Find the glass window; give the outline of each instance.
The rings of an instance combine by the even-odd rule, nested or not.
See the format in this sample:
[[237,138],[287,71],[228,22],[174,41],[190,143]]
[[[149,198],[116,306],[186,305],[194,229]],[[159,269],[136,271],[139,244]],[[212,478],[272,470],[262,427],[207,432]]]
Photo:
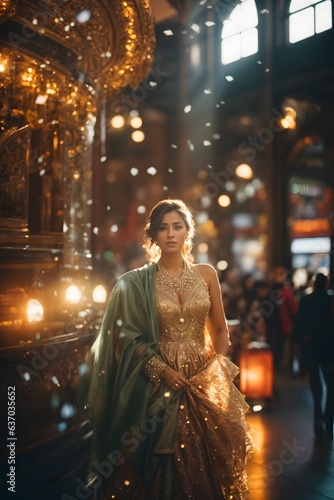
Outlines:
[[296,12],[302,9],[304,9],[312,5],[314,5],[323,1],[324,0],[315,0],[317,1],[311,0],[291,0],[290,6],[289,8],[289,12],[292,13]]
[[258,32],[257,28],[258,22],[258,17],[255,0],[244,0],[241,4],[236,6],[231,13],[230,18],[224,21],[222,32],[221,59],[223,65],[239,60],[244,57],[247,57],[258,52]]
[[324,1],[315,6],[315,29],[316,33],[320,33],[324,31],[328,30],[332,28],[332,6],[331,1]]
[[317,33],[323,32],[332,28],[332,4],[331,0],[320,0],[316,1],[308,0],[292,0],[289,9],[289,40],[291,44],[310,37]]

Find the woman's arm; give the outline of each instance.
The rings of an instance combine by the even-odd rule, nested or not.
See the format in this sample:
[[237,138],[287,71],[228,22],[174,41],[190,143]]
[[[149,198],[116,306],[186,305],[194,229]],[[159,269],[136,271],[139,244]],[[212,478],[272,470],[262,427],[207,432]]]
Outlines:
[[197,268],[208,286],[211,302],[211,306],[208,317],[207,324],[214,349],[216,353],[226,356],[228,352],[230,344],[228,328],[223,306],[220,286],[217,274],[215,270],[211,265],[205,264],[199,264]]

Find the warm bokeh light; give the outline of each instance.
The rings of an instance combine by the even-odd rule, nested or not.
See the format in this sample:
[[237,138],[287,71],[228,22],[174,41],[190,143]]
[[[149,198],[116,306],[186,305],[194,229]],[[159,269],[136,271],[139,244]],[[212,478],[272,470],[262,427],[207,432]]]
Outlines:
[[117,115],[112,118],[110,123],[113,128],[121,128],[123,127],[125,122],[124,118],[120,115]]
[[203,179],[202,180],[207,178],[208,175],[206,171],[204,170],[200,170],[197,175],[199,179]]
[[217,262],[216,266],[218,270],[222,271],[226,270],[228,266],[228,262],[226,260],[222,260]]
[[206,243],[200,243],[197,248],[199,253],[207,253],[208,251],[208,244]]
[[295,288],[297,289],[301,287],[306,286],[308,279],[308,273],[306,269],[307,268],[299,268],[294,271],[294,272],[292,276],[292,281]]
[[253,171],[251,167],[247,164],[240,164],[236,169],[236,171],[235,172],[238,177],[244,179],[251,179],[253,176]]
[[98,285],[94,288],[92,296],[95,303],[105,303],[107,299],[107,292],[104,286],[100,284],[101,285]]
[[281,125],[284,129],[288,129],[292,130],[296,128],[296,123],[293,117],[286,115],[288,116],[286,116],[280,120]]
[[137,130],[132,133],[131,137],[133,141],[138,143],[143,141],[145,139],[145,135],[141,130]]
[[27,303],[27,318],[29,323],[42,321],[44,318],[44,309],[41,303],[36,299],[29,299]]
[[290,106],[286,106],[284,109],[284,113],[288,116],[290,116],[295,119],[297,117],[297,113],[295,109]]
[[138,116],[134,116],[136,117],[131,118],[130,123],[131,126],[136,129],[140,128],[142,125],[142,119]]
[[229,206],[231,202],[231,200],[229,196],[225,195],[220,195],[218,199],[218,204],[222,207],[224,208]]

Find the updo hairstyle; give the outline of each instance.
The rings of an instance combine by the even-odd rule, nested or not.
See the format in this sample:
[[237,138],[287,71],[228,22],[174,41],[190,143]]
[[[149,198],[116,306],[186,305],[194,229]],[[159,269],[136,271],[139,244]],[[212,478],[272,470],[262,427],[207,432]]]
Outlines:
[[187,236],[182,249],[183,258],[188,262],[192,262],[194,259],[191,253],[193,246],[192,240],[195,232],[194,229],[195,224],[192,215],[190,211],[183,201],[176,199],[167,199],[159,202],[153,207],[148,217],[145,227],[145,235],[143,247],[146,253],[146,257],[149,262],[157,262],[161,255],[160,249],[156,243],[156,238],[163,218],[165,214],[175,211],[181,216],[185,224],[187,232]]

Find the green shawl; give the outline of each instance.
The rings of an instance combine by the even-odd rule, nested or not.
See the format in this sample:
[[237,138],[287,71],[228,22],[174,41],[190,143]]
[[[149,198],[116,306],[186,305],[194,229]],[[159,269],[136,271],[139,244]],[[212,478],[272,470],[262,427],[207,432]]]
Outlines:
[[93,421],[92,460],[97,465],[108,459],[115,464],[115,457],[119,459],[119,463],[125,458],[150,484],[153,479],[155,468],[164,455],[166,488],[171,484],[171,453],[173,452],[179,403],[179,399],[183,391],[171,391],[164,381],[156,391],[154,398],[149,397],[154,386],[142,370],[143,364],[152,356],[158,356],[157,348],[158,338],[158,323],[155,294],[156,263],[125,273],[117,282],[110,295],[99,334],[91,350],[91,364],[90,383],[86,405]]

